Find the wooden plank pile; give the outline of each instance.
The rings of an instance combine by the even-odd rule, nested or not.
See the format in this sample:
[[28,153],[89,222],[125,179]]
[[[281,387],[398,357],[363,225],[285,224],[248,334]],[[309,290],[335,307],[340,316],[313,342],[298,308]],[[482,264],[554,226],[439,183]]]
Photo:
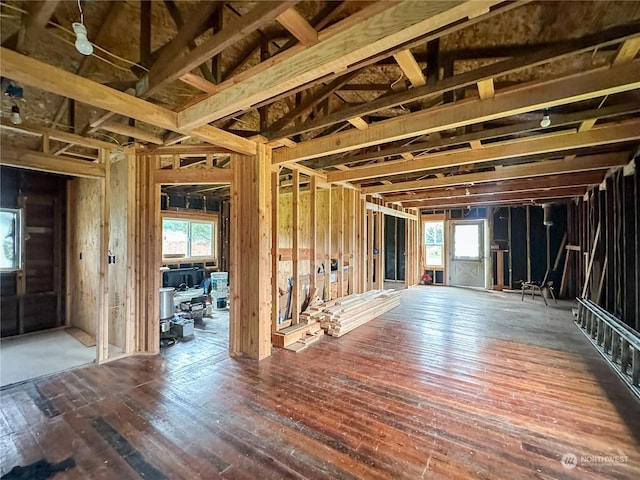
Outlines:
[[367,322],[400,305],[400,292],[395,290],[373,290],[357,295],[351,295],[337,299],[320,306],[312,306],[301,314],[301,320],[308,322],[320,322],[320,326],[330,335],[339,337]]
[[311,335],[321,330],[321,325],[315,320],[312,321],[301,323],[284,328],[272,334],[272,344],[277,347],[284,348],[306,337],[307,335]]

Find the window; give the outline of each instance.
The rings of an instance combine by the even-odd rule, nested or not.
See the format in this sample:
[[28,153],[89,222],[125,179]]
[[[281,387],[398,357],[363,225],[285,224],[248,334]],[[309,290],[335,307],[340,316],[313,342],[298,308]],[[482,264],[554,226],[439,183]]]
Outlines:
[[456,224],[454,227],[454,258],[464,260],[480,260],[480,243],[481,227],[478,223],[465,225],[463,224]]
[[440,267],[444,265],[444,221],[426,221],[423,223],[424,231],[425,255],[427,266]]
[[215,222],[208,221],[164,218],[162,223],[163,231],[163,245],[162,249],[163,257],[178,258],[190,258],[215,257]]
[[21,210],[15,209],[6,209],[2,208],[0,211],[0,270],[5,271],[11,271],[22,269],[21,256],[22,224]]

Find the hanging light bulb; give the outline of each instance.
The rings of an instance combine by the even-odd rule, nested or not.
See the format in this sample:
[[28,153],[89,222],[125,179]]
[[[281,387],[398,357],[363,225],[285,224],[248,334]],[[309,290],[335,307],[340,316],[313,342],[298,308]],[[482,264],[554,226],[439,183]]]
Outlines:
[[465,194],[466,196],[470,196],[470,194],[471,194],[469,189],[467,186],[465,189]]
[[15,125],[21,124],[22,123],[22,119],[20,113],[19,107],[17,105],[13,105],[11,109],[11,113],[10,118],[11,122]]
[[89,41],[87,37],[87,31],[85,26],[81,23],[74,22],[72,25],[73,29],[76,34],[76,39],[75,46],[78,51],[82,54],[87,56],[93,54],[93,46]]
[[540,126],[544,128],[550,127],[551,123],[551,119],[550,118],[548,109],[544,109],[543,116],[540,122]]

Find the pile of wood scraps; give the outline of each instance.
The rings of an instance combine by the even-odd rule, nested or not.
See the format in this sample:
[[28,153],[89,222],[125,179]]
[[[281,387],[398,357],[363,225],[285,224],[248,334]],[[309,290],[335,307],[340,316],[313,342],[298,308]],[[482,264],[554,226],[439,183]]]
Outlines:
[[315,296],[311,296],[306,310],[300,314],[300,323],[283,328],[272,335],[272,342],[274,346],[297,352],[304,350],[310,345],[320,340],[323,334],[322,329],[328,334],[335,337],[339,337],[367,322],[394,308],[400,304],[400,292],[395,290],[373,290],[362,294],[355,294],[336,299],[323,303]]
[[322,328],[331,336],[339,337],[367,322],[400,305],[400,292],[395,290],[373,290],[362,294],[346,296],[320,306],[311,307],[301,314],[301,319],[308,321],[319,321]]

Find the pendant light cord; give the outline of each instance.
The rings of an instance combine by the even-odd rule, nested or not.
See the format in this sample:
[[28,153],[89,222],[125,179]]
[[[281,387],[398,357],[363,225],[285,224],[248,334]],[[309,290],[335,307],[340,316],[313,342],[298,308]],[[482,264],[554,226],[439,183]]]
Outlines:
[[84,20],[83,11],[81,5],[81,0],[77,0],[78,7],[79,9],[81,22],[80,23],[84,24]]

